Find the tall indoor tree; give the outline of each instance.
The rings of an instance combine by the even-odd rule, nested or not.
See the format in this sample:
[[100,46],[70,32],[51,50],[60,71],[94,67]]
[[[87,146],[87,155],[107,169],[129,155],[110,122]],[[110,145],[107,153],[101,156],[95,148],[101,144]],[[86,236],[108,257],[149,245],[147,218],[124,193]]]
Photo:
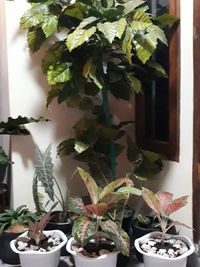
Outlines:
[[[31,4],[31,8],[25,12],[20,21],[20,28],[28,30],[27,39],[29,48],[33,52],[37,52],[46,39],[51,38],[50,47],[42,61],[42,69],[51,87],[48,93],[47,106],[55,99],[60,103],[66,102],[69,107],[90,111],[89,115],[81,119],[74,124],[75,137],[63,141],[58,147],[58,153],[62,155],[73,154],[75,159],[87,163],[92,173],[102,181],[105,177],[112,180],[116,179],[116,158],[124,147],[118,143],[119,139],[127,134],[123,127],[131,122],[121,122],[114,126],[110,109],[109,95],[111,94],[117,99],[129,100],[132,93],[141,93],[143,86],[150,86],[152,80],[162,77],[167,78],[167,74],[161,65],[152,60],[154,54],[160,45],[167,45],[167,39],[164,32],[164,28],[175,22],[177,18],[164,14],[158,17],[151,15],[146,0],[79,0],[75,1],[61,0],[26,0]],[[133,164],[133,169],[129,174],[137,178],[152,177],[162,169],[162,163],[159,155],[152,152],[142,150],[135,144],[131,137],[127,136],[127,157]],[[51,37],[57,35],[57,41]]]

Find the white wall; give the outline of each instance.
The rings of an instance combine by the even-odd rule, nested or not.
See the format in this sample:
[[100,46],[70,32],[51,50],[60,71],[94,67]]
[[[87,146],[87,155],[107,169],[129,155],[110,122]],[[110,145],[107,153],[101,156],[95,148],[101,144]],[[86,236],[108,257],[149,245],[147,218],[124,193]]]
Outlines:
[[[32,133],[32,137],[21,137],[13,138],[12,146],[13,150],[13,161],[15,161],[15,165],[13,165],[13,202],[15,207],[25,202],[33,208],[31,193],[31,185],[33,173],[33,141],[39,144],[40,147],[44,149],[48,143],[53,142],[54,146],[53,152],[55,156],[55,146],[64,138],[72,135],[72,127],[74,123],[81,114],[63,105],[59,106],[56,104],[52,105],[47,112],[45,107],[45,103],[47,88],[46,78],[41,74],[40,65],[41,53],[36,53],[34,56],[30,55],[26,43],[24,31],[18,30],[18,21],[27,6],[24,0],[17,0],[14,2],[6,2],[7,41],[9,82],[10,102],[11,115],[16,116],[19,114],[36,117],[42,115],[52,119],[52,123],[33,125],[28,127]],[[193,64],[192,60],[193,54],[192,48],[193,34],[193,18],[193,5],[192,1],[185,0],[181,0],[181,88],[180,111],[180,159],[179,163],[171,162],[166,162],[165,168],[161,176],[155,180],[153,185],[166,191],[174,192],[175,197],[187,194],[191,195],[189,205],[178,213],[175,218],[185,222],[185,223],[192,226],[192,159],[193,115]],[[76,164],[74,161],[69,159],[64,162],[57,161],[57,173],[61,176],[65,178],[71,174]],[[131,104],[125,107],[123,113],[118,115],[128,119],[132,117],[131,112],[132,108]],[[119,170],[125,167],[125,158],[120,158]],[[182,230],[191,236],[191,231]],[[62,185],[66,182],[62,180]],[[122,171],[119,175],[123,175]]]

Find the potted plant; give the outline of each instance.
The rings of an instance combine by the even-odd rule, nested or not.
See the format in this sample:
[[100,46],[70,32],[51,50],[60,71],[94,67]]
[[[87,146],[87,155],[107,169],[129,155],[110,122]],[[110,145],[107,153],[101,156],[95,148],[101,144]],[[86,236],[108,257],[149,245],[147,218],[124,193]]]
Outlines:
[[24,267],[41,267],[46,266],[53,267],[57,267],[60,259],[60,254],[61,248],[67,243],[67,238],[62,231],[57,230],[49,231],[43,231],[50,217],[50,212],[44,215],[43,215],[40,221],[34,224],[31,220],[28,224],[29,230],[21,235],[16,239],[12,240],[10,244],[11,248],[15,253],[19,254],[21,266]]
[[[56,178],[54,175],[54,166],[52,161],[51,152],[51,144],[46,149],[44,153],[36,146],[35,151],[35,171],[33,179],[33,197],[37,213],[38,214],[43,214],[47,211],[45,209],[52,210],[51,217],[46,226],[44,230],[59,230],[66,234],[67,236],[71,236],[72,224],[72,220],[70,219],[70,215],[68,211],[67,204],[63,195],[62,191]],[[41,199],[41,193],[38,188],[43,188],[43,192],[44,191],[48,197],[47,203],[43,206]],[[67,252],[65,248],[61,248],[61,256],[65,256]],[[52,211],[58,205],[60,206],[61,210]],[[57,194],[55,190],[57,186]]]
[[130,194],[141,195],[141,190],[134,188],[133,183],[130,179],[124,178],[119,179],[110,183],[104,188],[99,187],[93,178],[87,172],[80,168],[77,168],[87,188],[92,204],[85,204],[80,197],[72,197],[68,198],[68,208],[74,213],[78,215],[74,222],[72,232],[73,237],[69,241],[67,245],[67,249],[74,257],[76,267],[83,266],[108,266],[112,267],[116,266],[117,254],[120,252],[125,255],[129,255],[130,244],[129,243],[129,238],[127,234],[122,228],[122,220],[125,206]]
[[36,222],[39,218],[37,215],[29,211],[27,207],[23,205],[15,209],[8,209],[4,211],[4,212],[0,214],[0,248],[1,246],[0,253],[0,258],[3,262],[7,264],[14,265],[19,264],[19,256],[12,251],[10,247],[10,241],[17,237],[23,232],[27,231],[28,227],[28,220],[30,219]]
[[184,226],[190,228],[186,225],[180,222],[176,221],[172,221],[168,227],[168,219],[171,214],[183,207],[187,204],[188,196],[184,196],[173,200],[173,194],[166,192],[158,192],[155,194],[151,191],[145,188],[142,188],[142,194],[143,198],[150,208],[155,212],[161,228],[162,232],[154,232],[143,236],[135,240],[135,246],[138,251],[143,254],[144,262],[144,267],[157,267],[162,266],[166,267],[170,266],[177,267],[181,267],[186,266],[187,257],[193,253],[195,249],[194,245],[188,237],[180,235],[174,235],[166,234],[168,229],[175,225]]

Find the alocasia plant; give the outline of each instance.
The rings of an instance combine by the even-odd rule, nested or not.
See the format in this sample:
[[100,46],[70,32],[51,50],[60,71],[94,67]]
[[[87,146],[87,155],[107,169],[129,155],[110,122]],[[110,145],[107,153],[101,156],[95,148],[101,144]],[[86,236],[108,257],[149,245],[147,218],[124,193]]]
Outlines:
[[157,216],[162,231],[162,235],[164,239],[166,233],[171,227],[176,225],[183,226],[189,228],[191,228],[185,224],[178,221],[174,221],[169,224],[168,225],[168,220],[170,215],[186,205],[188,202],[188,196],[183,196],[179,198],[173,200],[173,194],[168,192],[162,192],[160,191],[154,194],[151,190],[148,189],[143,187],[142,190],[142,196],[144,200],[151,209],[156,213],[156,218]]
[[119,251],[125,255],[129,255],[129,238],[127,234],[121,227],[121,221],[122,221],[125,204],[126,204],[130,194],[141,195],[141,190],[134,187],[132,180],[125,178],[121,178],[108,184],[103,188],[99,187],[89,173],[80,168],[78,168],[80,175],[86,186],[91,200],[91,204],[85,205],[81,197],[74,197],[68,198],[68,208],[73,212],[79,216],[75,219],[73,227],[72,233],[76,241],[83,246],[91,239],[96,237],[98,234],[99,228],[110,237],[114,242]]

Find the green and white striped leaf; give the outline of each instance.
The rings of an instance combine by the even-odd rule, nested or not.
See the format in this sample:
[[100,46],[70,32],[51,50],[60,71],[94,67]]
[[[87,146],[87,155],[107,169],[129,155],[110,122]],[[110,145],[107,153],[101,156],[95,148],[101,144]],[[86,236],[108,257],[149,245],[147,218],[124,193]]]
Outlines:
[[74,238],[77,242],[83,246],[86,245],[89,240],[92,239],[95,234],[98,230],[99,225],[98,224],[97,222],[93,221],[91,221],[88,217],[80,216],[75,220],[73,225],[72,234]]
[[37,52],[40,48],[42,44],[45,40],[46,39],[44,34],[41,28],[32,28],[34,29],[30,29],[27,34],[27,39],[28,45],[30,49],[33,53]]
[[132,87],[136,93],[138,93],[142,92],[142,86],[141,81],[132,75],[130,74],[127,75],[127,76],[130,82]]
[[129,255],[130,249],[130,241],[127,233],[116,223],[110,220],[106,220],[108,221],[100,221],[100,226],[104,232],[108,234],[114,242],[116,246],[122,254],[127,255]]
[[144,30],[150,26],[153,25],[153,24],[147,13],[144,12],[140,10],[137,10],[134,14],[132,19],[134,20],[131,22],[131,26],[134,31],[143,30]]
[[60,65],[56,66],[50,66],[48,71],[47,74],[48,83],[51,85],[55,85],[57,83],[62,83],[71,80],[72,76],[70,68],[68,63],[61,63]]
[[126,15],[133,11],[138,7],[144,3],[146,2],[143,0],[133,0],[135,1],[130,1],[124,4],[125,9],[124,10],[125,15]]
[[68,48],[70,52],[74,49],[81,45],[89,40],[89,39],[96,31],[96,27],[94,26],[89,29],[85,30],[86,29],[77,29],[72,33],[68,35],[66,43],[67,47]]
[[90,17],[89,17],[85,19],[81,22],[77,28],[78,29],[82,29],[94,22],[98,20],[99,19],[93,16],[92,16]]
[[48,8],[48,6],[44,4],[38,4],[36,5],[35,5],[30,9],[24,13],[20,20],[20,25],[21,29],[26,29],[37,25],[43,22],[45,18],[46,14],[47,16],[49,11]]
[[51,145],[49,145],[46,149],[44,153],[43,154],[37,146],[36,145],[35,154],[35,175],[40,182],[41,182],[46,194],[47,194],[52,201],[54,201],[54,178],[55,180],[53,173],[53,165],[51,155]]
[[81,168],[78,168],[78,170],[82,179],[84,182],[86,186],[92,202],[93,204],[97,204],[97,203],[99,200],[99,189],[95,181],[90,175],[90,174]]
[[48,37],[57,30],[58,21],[58,17],[56,16],[49,16],[45,18],[43,23],[42,25],[42,29],[46,37]]
[[133,35],[132,31],[130,27],[126,27],[124,38],[122,42],[122,49],[126,55],[127,59],[130,65],[131,63],[132,65],[132,43]]

